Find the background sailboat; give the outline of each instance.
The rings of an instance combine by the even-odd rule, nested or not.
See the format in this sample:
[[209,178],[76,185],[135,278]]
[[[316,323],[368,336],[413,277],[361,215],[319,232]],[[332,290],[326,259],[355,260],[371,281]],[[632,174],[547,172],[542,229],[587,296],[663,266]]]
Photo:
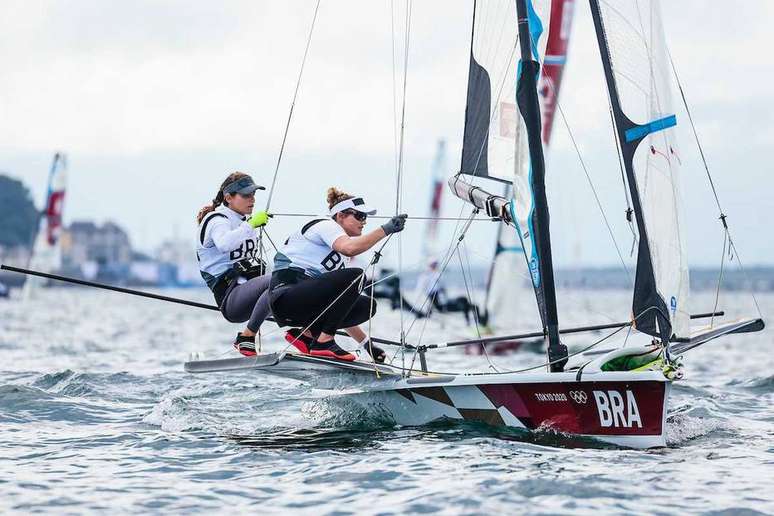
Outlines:
[[[56,152],[50,169],[46,194],[38,228],[31,254],[28,268],[39,272],[51,272],[61,267],[61,256],[60,239],[62,228],[62,218],[67,180],[67,162],[65,154]],[[22,295],[23,299],[30,299],[46,280],[35,276],[28,276],[23,286]]]

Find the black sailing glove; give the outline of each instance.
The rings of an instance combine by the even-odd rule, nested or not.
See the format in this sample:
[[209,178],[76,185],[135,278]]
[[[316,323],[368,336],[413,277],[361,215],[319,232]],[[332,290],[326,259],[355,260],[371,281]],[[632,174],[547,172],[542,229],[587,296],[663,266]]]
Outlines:
[[385,235],[389,235],[403,230],[407,219],[407,214],[402,214],[392,217],[388,222],[381,226],[385,233]]

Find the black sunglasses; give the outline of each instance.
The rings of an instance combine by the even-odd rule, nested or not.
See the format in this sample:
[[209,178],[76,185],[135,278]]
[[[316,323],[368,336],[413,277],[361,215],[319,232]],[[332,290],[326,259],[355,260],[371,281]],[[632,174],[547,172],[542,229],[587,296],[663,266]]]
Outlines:
[[355,219],[362,222],[367,220],[368,214],[354,210],[345,210],[344,213],[348,215],[352,215]]

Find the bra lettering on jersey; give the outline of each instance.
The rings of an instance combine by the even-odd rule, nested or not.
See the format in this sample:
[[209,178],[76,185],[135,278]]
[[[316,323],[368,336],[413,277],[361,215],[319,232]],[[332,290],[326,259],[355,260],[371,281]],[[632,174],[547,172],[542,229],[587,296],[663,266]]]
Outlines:
[[346,263],[343,263],[342,257],[337,251],[333,250],[322,260],[321,264],[326,271],[332,271],[336,269],[341,269],[345,268]]
[[254,257],[256,245],[254,239],[244,240],[240,247],[230,252],[229,259],[232,260],[236,260],[244,258],[250,258]]

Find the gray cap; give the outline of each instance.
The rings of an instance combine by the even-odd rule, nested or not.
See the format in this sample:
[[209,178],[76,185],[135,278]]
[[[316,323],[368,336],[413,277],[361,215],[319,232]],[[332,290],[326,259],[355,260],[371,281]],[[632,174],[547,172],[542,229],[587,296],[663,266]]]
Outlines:
[[232,194],[237,193],[247,195],[254,193],[257,190],[266,190],[263,186],[256,185],[250,176],[244,176],[239,179],[234,181],[223,188],[224,194]]

